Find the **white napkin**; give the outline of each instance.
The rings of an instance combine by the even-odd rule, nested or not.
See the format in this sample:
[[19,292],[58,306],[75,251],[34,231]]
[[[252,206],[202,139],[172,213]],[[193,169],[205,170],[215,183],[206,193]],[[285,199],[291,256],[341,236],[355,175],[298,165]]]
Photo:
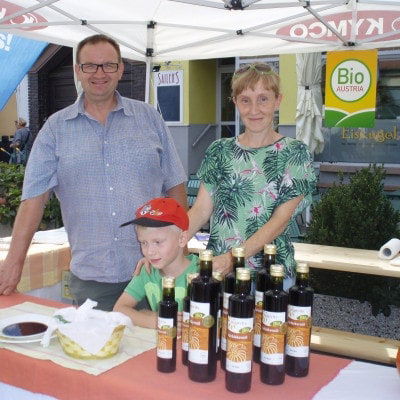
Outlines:
[[395,238],[393,238],[386,243],[380,248],[379,253],[379,258],[383,259],[384,260],[388,260],[392,259],[397,256],[400,251],[400,240]]
[[48,346],[53,332],[57,329],[63,334],[78,344],[84,349],[92,354],[97,354],[104,346],[111,336],[115,327],[123,324],[132,330],[133,326],[130,318],[123,314],[118,312],[108,312],[92,309],[97,305],[96,301],[88,299],[79,308],[69,307],[57,310],[53,316],[52,322],[49,326],[42,339],[41,343],[44,348]]

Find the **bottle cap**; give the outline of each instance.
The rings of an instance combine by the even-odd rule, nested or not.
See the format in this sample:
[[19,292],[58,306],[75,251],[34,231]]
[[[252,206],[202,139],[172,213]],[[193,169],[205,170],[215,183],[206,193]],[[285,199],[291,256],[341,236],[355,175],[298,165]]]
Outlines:
[[163,277],[162,280],[162,284],[163,288],[174,288],[175,286],[175,278],[173,277]]
[[284,269],[283,265],[278,264],[274,264],[270,266],[270,274],[271,276],[280,277],[284,276]]
[[275,244],[265,244],[264,247],[264,253],[272,255],[277,253],[277,249]]
[[250,269],[246,268],[237,268],[236,271],[236,278],[237,280],[246,281],[250,280]]
[[219,281],[222,281],[223,280],[223,276],[221,272],[219,271],[213,271],[212,274],[213,278]]
[[190,273],[186,276],[187,282],[187,284],[190,284],[192,280],[198,276],[200,274],[198,273]]
[[236,247],[232,248],[232,255],[235,257],[244,257],[245,255],[245,251],[244,247]]
[[309,273],[309,267],[307,263],[303,262],[299,262],[297,265],[296,270],[297,272],[302,273]]
[[199,257],[201,261],[212,261],[213,255],[213,254],[212,250],[203,250],[199,252]]

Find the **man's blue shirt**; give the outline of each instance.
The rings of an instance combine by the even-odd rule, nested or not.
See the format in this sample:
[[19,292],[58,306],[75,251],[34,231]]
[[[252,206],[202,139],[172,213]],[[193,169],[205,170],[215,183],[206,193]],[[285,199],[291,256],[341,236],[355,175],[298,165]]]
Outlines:
[[158,112],[152,107],[142,102],[125,98],[116,93],[118,106],[109,114],[106,124],[102,125],[83,110],[83,95],[72,105],[52,115],[46,122],[34,143],[25,174],[22,200],[38,196],[52,189],[60,200],[64,225],[68,234],[72,252],[71,271],[81,279],[105,282],[121,282],[130,280],[134,267],[141,255],[133,225],[120,228],[120,224],[132,219],[137,208],[151,198],[165,195],[167,190],[187,180],[171,136]]

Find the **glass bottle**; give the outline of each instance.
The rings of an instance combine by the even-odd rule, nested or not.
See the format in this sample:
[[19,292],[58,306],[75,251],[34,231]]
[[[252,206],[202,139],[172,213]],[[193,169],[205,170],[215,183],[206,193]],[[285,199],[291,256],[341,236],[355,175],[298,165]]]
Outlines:
[[245,268],[245,251],[244,247],[236,247],[231,250],[233,258],[233,267],[232,271],[225,276],[223,288],[223,303],[221,323],[221,341],[220,348],[221,346],[220,355],[221,367],[224,371],[226,360],[226,347],[227,343],[226,341],[229,298],[235,292],[236,272],[237,268]]
[[307,376],[309,368],[309,358],[312,318],[311,320],[314,290],[309,285],[309,266],[305,263],[298,263],[296,271],[296,283],[289,291],[289,302],[287,315],[288,321],[288,325],[286,349],[286,373],[291,376],[298,377],[302,377]]
[[286,328],[286,316],[288,301],[288,294],[283,290],[284,268],[282,265],[271,265],[270,270],[270,289],[264,293],[261,343],[260,368],[260,378],[263,383],[274,385],[278,385],[283,383],[285,378],[285,361],[284,356]]
[[221,289],[220,290],[218,300],[218,306],[217,327],[217,359],[220,359],[220,348],[221,328],[222,307],[223,303],[223,295],[222,288],[223,276],[221,272],[217,271],[213,271],[212,275],[216,280],[220,282]]
[[238,268],[235,292],[229,300],[227,339],[226,372],[225,378],[226,390],[236,393],[244,393],[250,390],[251,385],[252,369],[253,336],[254,312],[254,298],[250,293],[251,289],[250,270],[243,268]]
[[193,279],[191,285],[190,310],[190,315],[188,369],[189,378],[194,381],[199,382],[208,382],[214,380],[216,376],[216,350],[217,330],[218,298],[220,290],[220,283],[212,277],[212,250],[203,250],[200,254],[200,272],[199,276]]
[[255,320],[254,337],[253,360],[258,363],[260,362],[261,336],[261,330],[263,310],[263,298],[264,294],[270,287],[270,266],[275,264],[276,258],[276,245],[272,244],[265,244],[264,247],[264,260],[263,267],[257,273],[256,287],[255,294]]
[[177,325],[177,320],[178,304],[175,300],[175,278],[171,277],[162,277],[163,298],[159,303],[159,307],[157,325],[157,370],[161,372],[174,372],[176,368],[176,347]]
[[187,295],[184,297],[183,302],[182,325],[182,363],[187,366],[188,364],[188,360],[189,338],[190,314],[190,295],[191,281],[200,274],[196,273],[191,273],[187,275]]

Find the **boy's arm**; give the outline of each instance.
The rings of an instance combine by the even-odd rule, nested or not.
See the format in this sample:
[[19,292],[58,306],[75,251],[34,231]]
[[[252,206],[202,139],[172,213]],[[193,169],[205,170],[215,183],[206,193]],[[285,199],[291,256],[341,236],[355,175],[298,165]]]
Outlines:
[[123,313],[129,317],[134,325],[147,328],[156,329],[157,325],[157,313],[153,311],[149,310],[141,310],[139,311],[134,309],[138,302],[137,300],[127,293],[123,293],[117,301],[115,305],[113,310]]

